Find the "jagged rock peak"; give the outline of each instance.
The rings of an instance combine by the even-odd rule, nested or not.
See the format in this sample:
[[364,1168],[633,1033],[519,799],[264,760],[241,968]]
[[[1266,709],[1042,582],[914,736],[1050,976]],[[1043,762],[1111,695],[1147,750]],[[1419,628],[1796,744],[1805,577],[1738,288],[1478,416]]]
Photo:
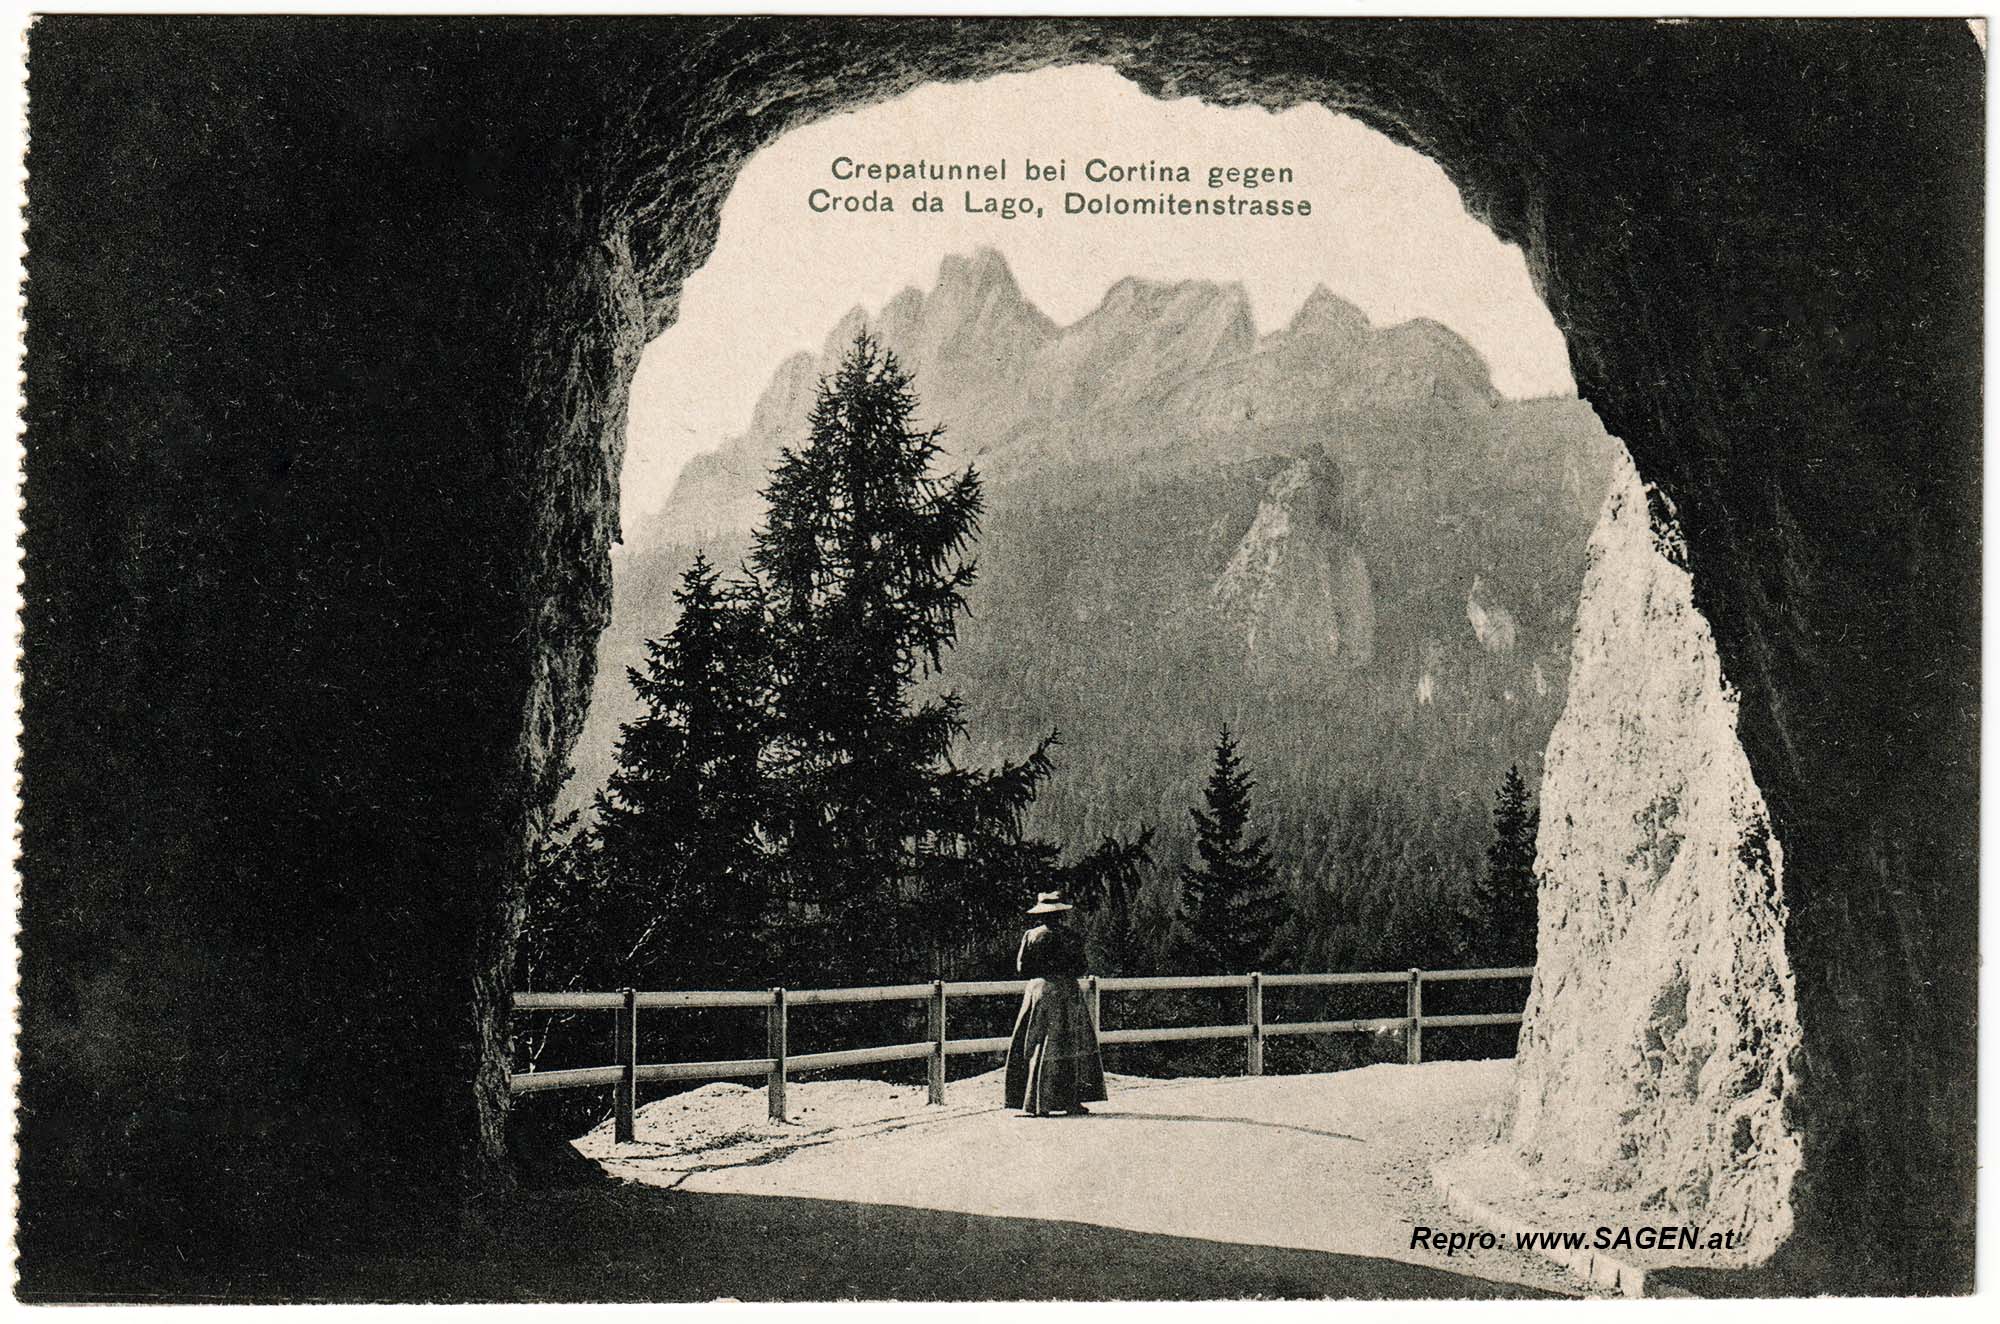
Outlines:
[[1176,308],[1187,314],[1198,312],[1217,312],[1226,317],[1240,316],[1247,325],[1252,321],[1247,291],[1240,282],[1221,283],[1207,280],[1157,281],[1128,275],[1111,286],[1097,308],[1083,320],[1087,321],[1106,316],[1155,315]]
[[879,319],[885,322],[892,322],[899,318],[913,318],[921,313],[925,300],[923,292],[914,286],[906,286],[884,305]]
[[923,302],[923,334],[935,348],[1005,358],[1027,354],[1056,334],[1055,324],[1024,297],[1005,259],[992,248],[982,247],[970,255],[952,254],[942,259],[937,283]]
[[788,357],[780,366],[754,406],[751,428],[753,432],[773,430],[786,426],[808,406],[815,395],[820,369],[820,361],[809,352],[800,351]]
[[942,259],[936,281],[927,291],[913,286],[903,288],[872,316],[864,306],[856,305],[838,323],[822,346],[822,357],[832,362],[845,352],[858,332],[867,329],[902,358],[906,367],[927,365],[938,353],[973,352],[1001,357],[1027,353],[1056,334],[1054,323],[1024,297],[1004,257],[991,247],[982,247],[969,254],[953,253]]
[[1357,306],[1333,293],[1323,284],[1317,284],[1284,330],[1287,337],[1334,334],[1352,336],[1369,331],[1372,327],[1367,315]]
[[[1247,293],[1241,284],[1194,280],[1164,282],[1128,277],[1113,285],[1095,310],[1060,334],[1065,353],[1091,355],[1090,373],[1109,372],[1114,379],[1136,368],[1147,381],[1163,373],[1179,373],[1240,358],[1254,351],[1257,337]],[[1087,396],[1106,388],[1092,384],[1081,388]],[[1113,362],[1128,365],[1115,371],[1108,366]]]
[[821,357],[837,364],[846,351],[853,343],[857,335],[870,326],[870,319],[864,307],[857,303],[841,319],[829,334],[823,346]]
[[1496,394],[1491,382],[1490,370],[1483,356],[1467,341],[1450,327],[1427,317],[1419,317],[1384,328],[1381,334],[1387,347],[1398,356],[1413,362],[1428,361],[1441,367],[1448,366],[1454,379],[1476,392],[1489,396]]
[[1023,301],[1018,284],[1004,256],[990,246],[981,246],[969,255],[956,253],[946,255],[941,262],[936,290],[964,289],[980,294],[993,293],[1006,295],[1016,302]]

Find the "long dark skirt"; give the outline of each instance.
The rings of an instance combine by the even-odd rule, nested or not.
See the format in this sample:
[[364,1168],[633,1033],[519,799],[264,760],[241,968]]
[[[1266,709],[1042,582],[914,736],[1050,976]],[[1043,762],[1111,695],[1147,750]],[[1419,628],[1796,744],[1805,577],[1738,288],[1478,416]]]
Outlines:
[[1035,979],[1028,984],[1012,1037],[1006,1065],[1005,1105],[1033,1114],[1074,1110],[1079,1104],[1107,1099],[1099,1047],[1083,993],[1074,977],[1061,976]]

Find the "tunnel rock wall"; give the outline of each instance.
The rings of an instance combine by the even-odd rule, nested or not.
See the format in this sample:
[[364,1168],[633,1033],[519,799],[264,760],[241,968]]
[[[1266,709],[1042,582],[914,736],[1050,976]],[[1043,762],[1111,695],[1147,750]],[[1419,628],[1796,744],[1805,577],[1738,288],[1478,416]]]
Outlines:
[[23,1288],[61,1293],[123,1266],[247,1244],[403,1243],[413,1228],[453,1230],[468,1195],[503,1189],[508,984],[527,845],[577,729],[608,605],[623,392],[654,315],[547,107],[594,118],[560,42],[527,59],[517,26],[220,20],[38,23],[30,50],[35,129],[29,209],[21,956],[21,1235]]
[[1737,737],[1736,702],[1723,681],[1711,631],[1692,603],[1692,582],[1672,530],[1655,531],[1645,492],[1629,462],[1622,462],[1592,540],[1576,627],[1568,697],[1545,756],[1536,871],[1540,884],[1537,969],[1519,1042],[1512,1144],[1544,1191],[1741,1234],[1744,1263],[1766,1261],[1792,1231],[1791,1190],[1802,1156],[1791,1116],[1801,1038],[1794,984],[1784,942],[1783,853]]
[[1750,765],[1779,841],[1802,1041],[1792,1109],[1803,1149],[1789,1254],[1807,1283],[1921,1291],[1970,1282],[1975,976],[1983,57],[1964,24],[1331,21],[445,20],[58,17],[31,30],[21,877],[21,1205],[24,1284],[74,1282],[153,1244],[224,1244],[201,1230],[282,1220],[307,1235],[362,1242],[506,1188],[502,1046],[526,848],[577,732],[608,599],[622,408],[638,346],[670,322],[743,160],[786,128],[918,85],[1076,60],[1109,64],[1152,93],[1274,108],[1317,99],[1434,156],[1500,237],[1518,244],[1569,343],[1577,384],[1678,519]]

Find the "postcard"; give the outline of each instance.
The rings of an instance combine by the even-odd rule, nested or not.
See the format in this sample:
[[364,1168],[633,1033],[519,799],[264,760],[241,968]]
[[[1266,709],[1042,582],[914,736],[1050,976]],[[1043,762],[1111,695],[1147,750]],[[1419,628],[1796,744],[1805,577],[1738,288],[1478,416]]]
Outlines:
[[1975,1286],[1986,28],[1980,20],[99,15],[39,16],[26,31],[16,1269],[23,1302],[1203,1301],[1965,1295]]

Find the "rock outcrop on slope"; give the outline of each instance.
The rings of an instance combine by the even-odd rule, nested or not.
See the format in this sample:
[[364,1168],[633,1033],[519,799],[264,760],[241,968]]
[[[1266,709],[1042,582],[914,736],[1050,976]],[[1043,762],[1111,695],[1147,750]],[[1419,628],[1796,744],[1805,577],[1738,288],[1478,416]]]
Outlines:
[[1374,654],[1375,609],[1367,561],[1342,535],[1339,523],[1340,478],[1322,448],[1315,447],[1271,478],[1250,527],[1212,588],[1212,598],[1242,633],[1247,653],[1258,670],[1267,670],[1334,661],[1345,667],[1365,666]]
[[1513,613],[1494,599],[1484,583],[1483,577],[1476,575],[1466,598],[1466,619],[1480,644],[1492,653],[1510,653],[1515,649],[1520,627]]
[[1609,1192],[1703,1225],[1747,1233],[1750,1260],[1767,1258],[1792,1230],[1790,1192],[1802,1155],[1788,1118],[1801,1039],[1792,972],[1785,947],[1784,856],[1737,738],[1735,697],[1723,681],[1710,628],[1692,603],[1692,580],[1670,535],[1655,535],[1637,472],[1624,462],[1592,540],[1564,709],[1545,756],[1537,869],[1541,879],[1538,967],[1520,1042],[1513,1143],[1530,1172],[1547,1188]]

